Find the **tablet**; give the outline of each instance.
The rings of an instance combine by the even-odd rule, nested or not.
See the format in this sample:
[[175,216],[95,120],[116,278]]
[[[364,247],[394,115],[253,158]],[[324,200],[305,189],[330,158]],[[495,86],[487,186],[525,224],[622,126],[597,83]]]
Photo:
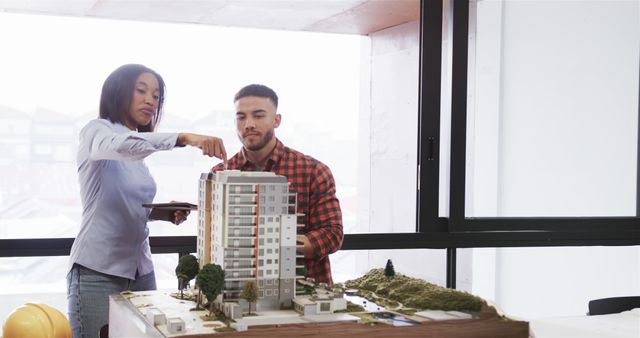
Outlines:
[[142,204],[143,207],[148,208],[154,208],[162,210],[197,210],[197,205],[185,202],[172,202],[170,203],[158,203],[146,204]]

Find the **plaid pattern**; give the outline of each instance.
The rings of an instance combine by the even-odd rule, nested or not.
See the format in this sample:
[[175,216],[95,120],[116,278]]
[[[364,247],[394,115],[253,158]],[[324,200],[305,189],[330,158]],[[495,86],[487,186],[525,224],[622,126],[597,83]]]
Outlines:
[[[324,164],[311,157],[284,146],[278,139],[276,146],[266,162],[265,171],[270,171],[287,177],[291,189],[297,192],[297,212],[305,215],[298,218],[298,224],[305,224],[304,233],[311,243],[315,257],[311,259],[304,259],[308,277],[313,277],[317,283],[323,282],[332,285],[330,261],[328,255],[340,249],[343,239],[342,215],[338,199],[336,197],[335,181],[329,168]],[[261,170],[245,158],[243,149],[228,160],[227,170],[257,171]],[[212,168],[213,172],[224,170],[223,164],[221,163]]]

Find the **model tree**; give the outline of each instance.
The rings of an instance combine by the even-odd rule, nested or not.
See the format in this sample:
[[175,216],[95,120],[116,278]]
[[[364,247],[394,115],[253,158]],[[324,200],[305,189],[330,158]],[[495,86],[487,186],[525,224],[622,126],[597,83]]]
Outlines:
[[214,301],[218,295],[223,291],[224,283],[225,273],[221,266],[214,264],[205,264],[197,275],[196,285],[200,288],[207,298],[209,305],[209,316],[213,318],[213,309]]
[[390,279],[394,277],[395,275],[395,271],[392,263],[390,259],[388,259],[386,265],[384,272],[385,276]]
[[186,255],[181,257],[175,271],[177,277],[179,282],[179,287],[181,294],[181,299],[183,299],[183,290],[189,285],[190,281],[196,277],[199,271],[199,265],[196,257],[192,255]]
[[256,282],[254,280],[250,280],[246,282],[245,281],[241,294],[241,298],[245,299],[249,304],[249,314],[251,314],[251,307],[252,303],[256,301],[258,298],[258,290]]

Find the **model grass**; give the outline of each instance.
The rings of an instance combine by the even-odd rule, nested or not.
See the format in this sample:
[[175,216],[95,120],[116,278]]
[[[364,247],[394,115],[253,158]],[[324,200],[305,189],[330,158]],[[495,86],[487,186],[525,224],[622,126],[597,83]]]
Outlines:
[[365,276],[345,282],[345,287],[359,290],[358,295],[368,299],[379,304],[382,298],[400,303],[405,308],[411,308],[423,310],[468,311],[479,312],[482,306],[485,302],[480,298],[465,292],[446,288],[432,284],[422,280],[409,277],[399,273],[394,273],[394,277],[388,277],[385,273],[385,269],[372,269]]
[[339,310],[334,312],[335,313],[351,313],[353,314],[362,312],[366,312],[365,308],[360,305],[347,301],[347,308],[343,310]]

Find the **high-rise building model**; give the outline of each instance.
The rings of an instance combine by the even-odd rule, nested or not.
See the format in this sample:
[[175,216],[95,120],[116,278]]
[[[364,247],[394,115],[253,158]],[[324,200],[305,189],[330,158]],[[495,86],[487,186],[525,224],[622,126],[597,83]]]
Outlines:
[[296,276],[296,262],[296,241],[297,229],[296,194],[289,191],[289,184],[286,177],[269,172],[243,172],[235,170],[201,174],[199,189],[197,252],[201,266],[208,263],[218,264],[226,271],[222,302],[238,302],[242,308],[248,308],[248,304],[240,297],[245,281],[255,280],[258,287],[258,300],[255,306],[259,309],[273,309],[290,308],[296,292],[296,279],[304,276]]

